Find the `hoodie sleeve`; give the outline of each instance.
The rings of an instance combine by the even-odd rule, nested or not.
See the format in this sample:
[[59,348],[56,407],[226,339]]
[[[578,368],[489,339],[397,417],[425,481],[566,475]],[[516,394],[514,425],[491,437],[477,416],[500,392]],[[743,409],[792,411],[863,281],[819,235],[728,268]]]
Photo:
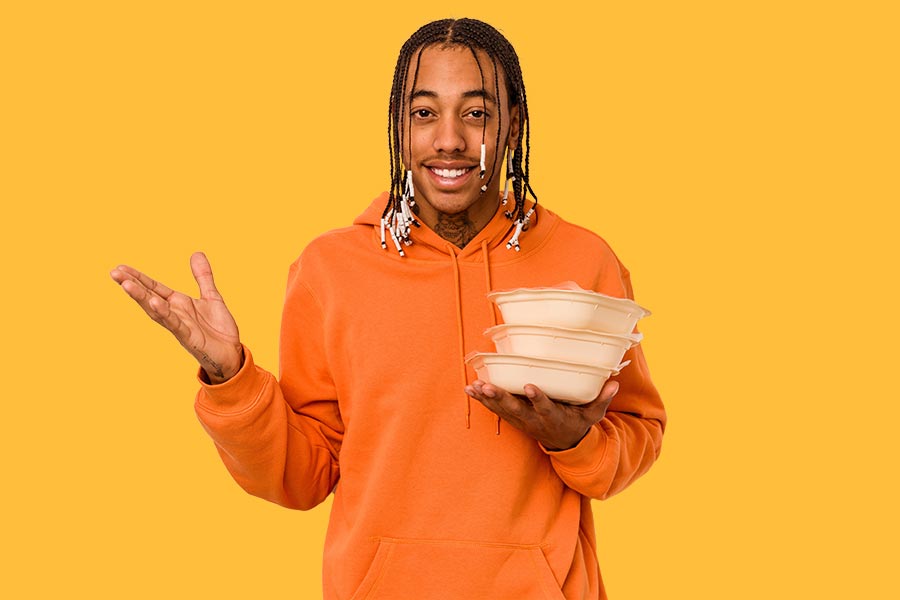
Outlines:
[[591,428],[586,436],[573,448],[561,451],[545,451],[550,457],[553,467],[562,480],[571,488],[586,496],[597,499],[605,499],[623,490],[648,470],[659,455],[666,419],[664,410],[658,393],[650,381],[642,351],[638,346],[629,351],[632,364],[619,375],[620,389],[603,419]]
[[254,364],[252,355],[245,346],[245,362],[238,374],[223,384],[210,385],[201,378],[201,388],[197,395],[195,409],[201,424],[213,440],[220,456],[235,481],[248,493],[290,508],[309,509],[322,502],[334,488],[339,478],[339,455],[343,430],[334,384],[327,367],[321,308],[309,288],[298,275],[298,267],[296,262],[291,269],[281,328],[281,380]]
[[[639,344],[627,351],[624,359],[633,361],[617,377],[620,387],[604,418],[590,429],[587,435],[575,447],[561,451],[549,451],[541,447],[549,456],[553,467],[562,480],[571,488],[586,496],[597,499],[605,499],[623,490],[648,470],[659,456],[666,422],[666,414],[659,394],[652,382],[642,348]],[[616,260],[618,268],[613,281],[599,283],[597,292],[634,298],[628,271]]]

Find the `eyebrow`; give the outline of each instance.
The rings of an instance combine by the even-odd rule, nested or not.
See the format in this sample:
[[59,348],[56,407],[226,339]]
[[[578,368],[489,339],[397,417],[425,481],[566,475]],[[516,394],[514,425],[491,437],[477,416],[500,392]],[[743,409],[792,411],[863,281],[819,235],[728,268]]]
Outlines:
[[[496,99],[492,93],[484,89],[476,89],[467,91],[462,94],[462,98],[481,98],[488,102],[496,104]],[[434,98],[438,98],[438,94],[432,90],[418,89],[410,95],[410,102],[421,97]]]

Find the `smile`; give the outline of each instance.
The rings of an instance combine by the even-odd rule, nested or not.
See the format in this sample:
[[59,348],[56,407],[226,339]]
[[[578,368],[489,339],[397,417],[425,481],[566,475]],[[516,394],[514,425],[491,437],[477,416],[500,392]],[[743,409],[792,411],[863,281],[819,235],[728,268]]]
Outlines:
[[439,177],[446,179],[453,179],[458,178],[464,175],[473,169],[475,167],[470,167],[462,169],[440,169],[429,167],[432,172]]

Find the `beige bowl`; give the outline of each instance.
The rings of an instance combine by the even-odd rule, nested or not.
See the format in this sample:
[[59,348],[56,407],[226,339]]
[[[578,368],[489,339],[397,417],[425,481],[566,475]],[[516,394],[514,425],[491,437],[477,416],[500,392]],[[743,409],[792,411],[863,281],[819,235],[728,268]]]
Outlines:
[[489,353],[472,353],[466,357],[466,362],[471,364],[479,379],[497,386],[513,394],[524,394],[524,386],[529,383],[535,385],[553,400],[574,404],[585,404],[597,398],[604,383],[611,376],[616,375],[629,362],[623,363],[614,369],[570,362],[516,355]]
[[642,340],[642,334],[614,334],[600,333],[592,331],[530,325],[516,325],[502,324],[486,330],[484,334],[491,337],[498,353],[524,355],[593,365],[609,368],[617,368],[627,350]]
[[526,288],[507,291],[490,292],[487,297],[498,305],[506,324],[529,325],[541,325],[574,329],[579,329],[618,334],[625,334],[633,331],[637,321],[651,313],[630,299],[613,297],[586,290],[576,290],[552,288]]

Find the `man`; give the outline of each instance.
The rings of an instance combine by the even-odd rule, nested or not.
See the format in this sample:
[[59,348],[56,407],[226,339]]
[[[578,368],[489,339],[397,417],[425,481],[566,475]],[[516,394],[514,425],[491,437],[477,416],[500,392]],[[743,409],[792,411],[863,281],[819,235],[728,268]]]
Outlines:
[[[666,416],[639,346],[627,351],[632,364],[604,386],[597,400],[579,407],[555,402],[531,384],[520,397],[476,379],[463,360],[468,352],[493,350],[483,331],[498,321],[486,294],[493,289],[546,286],[567,280],[608,295],[632,297],[629,274],[601,238],[528,201],[528,110],[518,59],[508,40],[487,24],[464,19],[433,22],[418,30],[400,50],[390,102],[391,187],[348,228],[332,231],[313,241],[291,267],[282,325],[280,380],[256,366],[214,284],[209,263],[201,253],[190,259],[201,297],[193,300],[128,267],[118,267],[111,275],[152,318],[170,330],[202,366],[196,411],[232,476],[247,492],[292,508],[309,509],[335,493],[324,555],[325,598],[605,598],[597,562],[590,499],[610,497],[646,471],[659,454]],[[499,191],[505,156],[510,190]]]

